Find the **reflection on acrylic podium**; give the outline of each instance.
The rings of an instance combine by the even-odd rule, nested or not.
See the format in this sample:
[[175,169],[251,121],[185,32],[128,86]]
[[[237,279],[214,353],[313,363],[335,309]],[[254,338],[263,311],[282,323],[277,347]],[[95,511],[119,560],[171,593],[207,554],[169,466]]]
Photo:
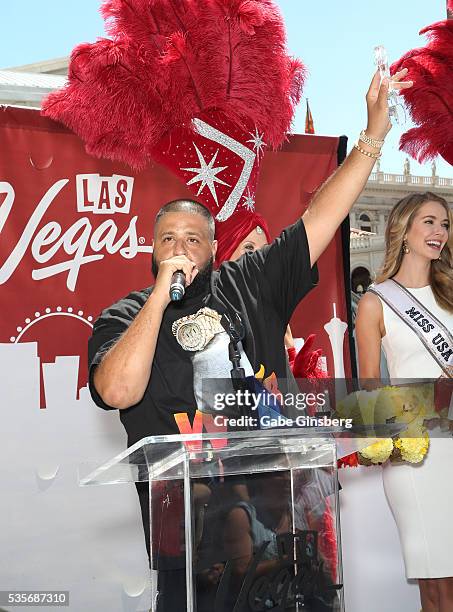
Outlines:
[[90,474],[81,478],[81,485],[112,484],[127,482],[149,482],[151,585],[153,612],[259,612],[269,611],[326,612],[343,610],[342,571],[338,503],[337,454],[333,428],[315,429],[301,429],[248,431],[195,435],[176,435],[145,438],[121,454],[99,467],[89,466]]

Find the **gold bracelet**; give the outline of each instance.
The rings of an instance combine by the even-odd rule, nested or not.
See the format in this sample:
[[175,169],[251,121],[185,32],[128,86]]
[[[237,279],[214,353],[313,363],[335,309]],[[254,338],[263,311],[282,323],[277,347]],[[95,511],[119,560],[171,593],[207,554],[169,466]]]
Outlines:
[[374,159],[378,159],[383,155],[380,153],[371,153],[363,149],[356,143],[355,145],[354,143],[354,148],[358,150],[359,152],[368,157]]
[[374,139],[370,137],[366,134],[365,130],[360,131],[359,140],[370,146],[377,149],[381,149],[384,143],[384,140],[380,140]]

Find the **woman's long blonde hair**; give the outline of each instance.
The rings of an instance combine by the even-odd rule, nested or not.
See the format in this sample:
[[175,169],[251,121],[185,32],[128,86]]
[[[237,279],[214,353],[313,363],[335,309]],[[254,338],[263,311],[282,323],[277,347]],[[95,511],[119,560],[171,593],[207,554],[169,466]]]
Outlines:
[[441,260],[433,260],[431,264],[430,277],[430,284],[437,302],[440,306],[448,311],[453,313],[453,216],[445,199],[430,192],[410,194],[397,203],[390,212],[385,232],[386,250],[382,267],[377,275],[376,282],[380,283],[394,276],[400,268],[403,257],[403,241],[407,231],[411,228],[415,215],[422,205],[429,201],[439,202],[445,209],[449,222],[448,239],[441,253]]

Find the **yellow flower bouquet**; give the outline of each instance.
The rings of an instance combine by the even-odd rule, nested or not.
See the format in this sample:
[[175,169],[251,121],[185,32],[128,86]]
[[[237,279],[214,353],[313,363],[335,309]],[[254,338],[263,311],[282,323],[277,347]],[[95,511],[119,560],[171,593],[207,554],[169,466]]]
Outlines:
[[429,448],[429,435],[423,421],[439,417],[434,408],[434,384],[419,384],[413,386],[395,387],[389,386],[371,391],[359,391],[348,396],[337,405],[337,411],[342,417],[346,414],[354,419],[354,424],[375,425],[389,423],[400,423],[407,426],[396,438],[383,438],[359,450],[359,461],[367,465],[384,463],[389,459],[393,461],[406,461],[414,464],[422,462]]

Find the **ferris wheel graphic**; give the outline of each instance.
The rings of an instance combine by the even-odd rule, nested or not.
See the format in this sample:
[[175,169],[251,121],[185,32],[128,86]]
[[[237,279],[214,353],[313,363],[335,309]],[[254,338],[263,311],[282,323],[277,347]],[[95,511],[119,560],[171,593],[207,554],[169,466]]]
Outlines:
[[25,318],[24,325],[20,325],[16,328],[17,334],[16,336],[10,336],[10,343],[19,343],[22,336],[33,326],[37,323],[45,319],[52,317],[65,317],[74,318],[89,326],[92,330],[93,326],[93,318],[91,315],[85,316],[85,314],[82,310],[74,311],[74,308],[70,307],[65,308],[58,306],[53,310],[48,307],[44,309],[43,313],[36,311],[33,317]]

